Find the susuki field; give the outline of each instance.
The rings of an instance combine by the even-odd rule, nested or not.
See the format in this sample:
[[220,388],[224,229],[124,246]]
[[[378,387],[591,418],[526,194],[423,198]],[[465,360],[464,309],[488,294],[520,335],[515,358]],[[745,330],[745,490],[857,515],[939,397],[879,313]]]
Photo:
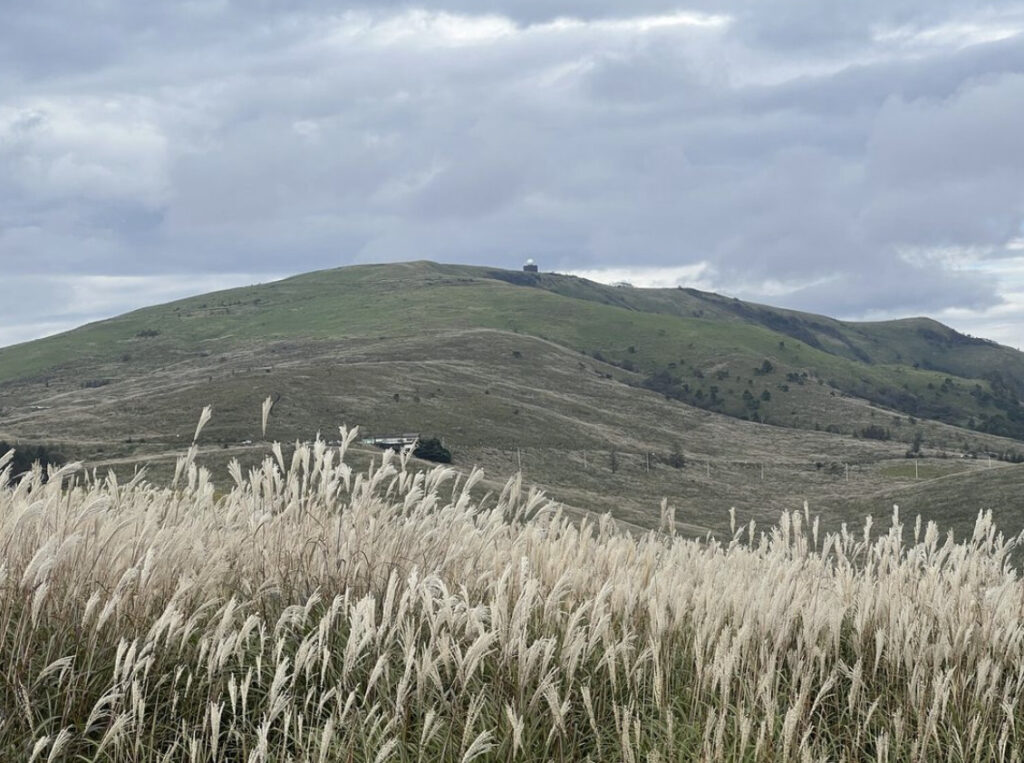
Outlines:
[[0,759],[14,761],[590,761],[1019,760],[1024,739],[1024,586],[1009,558],[1014,542],[999,536],[988,515],[980,515],[973,537],[956,539],[894,513],[890,525],[824,534],[806,513],[783,514],[776,527],[737,526],[732,541],[694,540],[676,536],[671,508],[662,507],[662,531],[639,536],[620,531],[609,518],[580,525],[513,478],[499,495],[481,496],[476,472],[466,480],[448,467],[415,472],[406,458],[388,452],[364,474],[344,463],[356,431],[343,429],[340,447],[319,442],[297,447],[289,458],[275,445],[260,468],[211,477],[190,452],[180,459],[175,484],[120,483],[65,467],[45,480],[38,470],[0,490]]

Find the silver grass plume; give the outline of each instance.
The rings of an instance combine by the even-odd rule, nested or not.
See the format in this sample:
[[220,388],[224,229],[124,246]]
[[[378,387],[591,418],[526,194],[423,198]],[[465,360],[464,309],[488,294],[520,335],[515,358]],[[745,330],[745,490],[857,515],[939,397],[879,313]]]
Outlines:
[[269,416],[274,404],[271,396],[269,396],[262,402],[262,434],[264,439],[266,438]]
[[197,443],[200,433],[212,417],[212,406],[207,405],[202,410],[193,439],[193,443]]

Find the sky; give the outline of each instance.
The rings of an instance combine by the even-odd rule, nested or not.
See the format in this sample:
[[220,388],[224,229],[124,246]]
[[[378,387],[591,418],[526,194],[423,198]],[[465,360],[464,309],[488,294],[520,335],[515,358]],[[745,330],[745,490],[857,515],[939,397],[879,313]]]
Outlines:
[[1024,0],[865,0],[837,3],[814,0],[630,0],[428,0],[422,3],[303,0],[37,0],[0,4],[0,345],[20,342],[167,299],[328,267],[419,259],[518,267],[529,257],[548,270],[640,285],[684,285],[854,320],[929,315],[969,333],[1024,347]]

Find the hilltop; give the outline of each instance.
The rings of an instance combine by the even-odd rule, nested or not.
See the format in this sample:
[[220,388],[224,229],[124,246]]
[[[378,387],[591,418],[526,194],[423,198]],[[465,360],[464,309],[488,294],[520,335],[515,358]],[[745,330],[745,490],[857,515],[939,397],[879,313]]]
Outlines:
[[[571,506],[604,511],[644,527],[656,524],[658,500],[666,495],[693,532],[722,529],[728,507],[766,521],[806,500],[833,522],[865,509],[884,513],[892,496],[915,489],[915,503],[928,506],[928,481],[941,475],[970,476],[987,505],[1023,526],[1014,462],[1024,451],[1024,354],[924,318],[855,324],[741,301],[691,289],[643,289],[606,286],[573,276],[417,262],[342,268],[194,297],[133,312],[43,340],[0,349],[0,439],[51,444],[95,464],[160,463],[189,439],[199,407],[214,404],[216,416],[204,434],[214,464],[236,455],[259,457],[259,402],[269,395],[277,398],[270,435],[285,441],[334,432],[342,422],[376,433],[415,431],[444,438],[460,465],[481,464],[497,475],[517,468]],[[914,477],[907,454],[926,456]],[[939,480],[935,499],[949,493]]]

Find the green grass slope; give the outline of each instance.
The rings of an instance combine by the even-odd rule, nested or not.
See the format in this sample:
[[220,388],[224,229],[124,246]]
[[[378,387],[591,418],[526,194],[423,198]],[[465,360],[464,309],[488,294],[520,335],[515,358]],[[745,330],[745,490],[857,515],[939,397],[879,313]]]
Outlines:
[[[827,369],[832,375],[827,379],[834,388],[919,417],[934,418],[974,429],[1019,438],[1024,434],[1024,416],[1017,401],[1024,393],[1024,353],[985,339],[966,336],[927,317],[877,322],[845,322],[822,316],[755,304],[692,289],[642,289],[609,287],[569,276],[516,274],[507,277],[513,282],[532,285],[565,295],[633,310],[709,320],[735,329],[737,323],[771,330],[781,344],[766,343],[760,348],[766,356],[784,355],[786,342],[820,351],[854,363],[826,363],[817,355],[809,359],[817,369]],[[904,375],[905,368],[935,373]],[[809,358],[788,357],[798,366]],[[767,412],[773,423],[780,423],[776,412]],[[726,412],[737,414],[735,407],[725,403]]]
[[[858,325],[745,303],[695,291],[615,288],[571,277],[419,262],[348,268],[305,275],[270,284],[225,291],[139,311],[40,341],[0,350],[0,382],[53,378],[73,369],[83,384],[97,384],[200,354],[214,355],[270,341],[414,336],[443,330],[487,328],[537,336],[639,373],[650,388],[690,404],[730,415],[784,426],[854,433],[868,425],[832,415],[834,398],[846,395],[861,398],[909,417],[932,419],[981,432],[1024,439],[1024,412],[1017,399],[1024,382],[1024,354],[990,342],[967,337],[926,319]],[[914,432],[895,418],[873,433],[912,443]]]

